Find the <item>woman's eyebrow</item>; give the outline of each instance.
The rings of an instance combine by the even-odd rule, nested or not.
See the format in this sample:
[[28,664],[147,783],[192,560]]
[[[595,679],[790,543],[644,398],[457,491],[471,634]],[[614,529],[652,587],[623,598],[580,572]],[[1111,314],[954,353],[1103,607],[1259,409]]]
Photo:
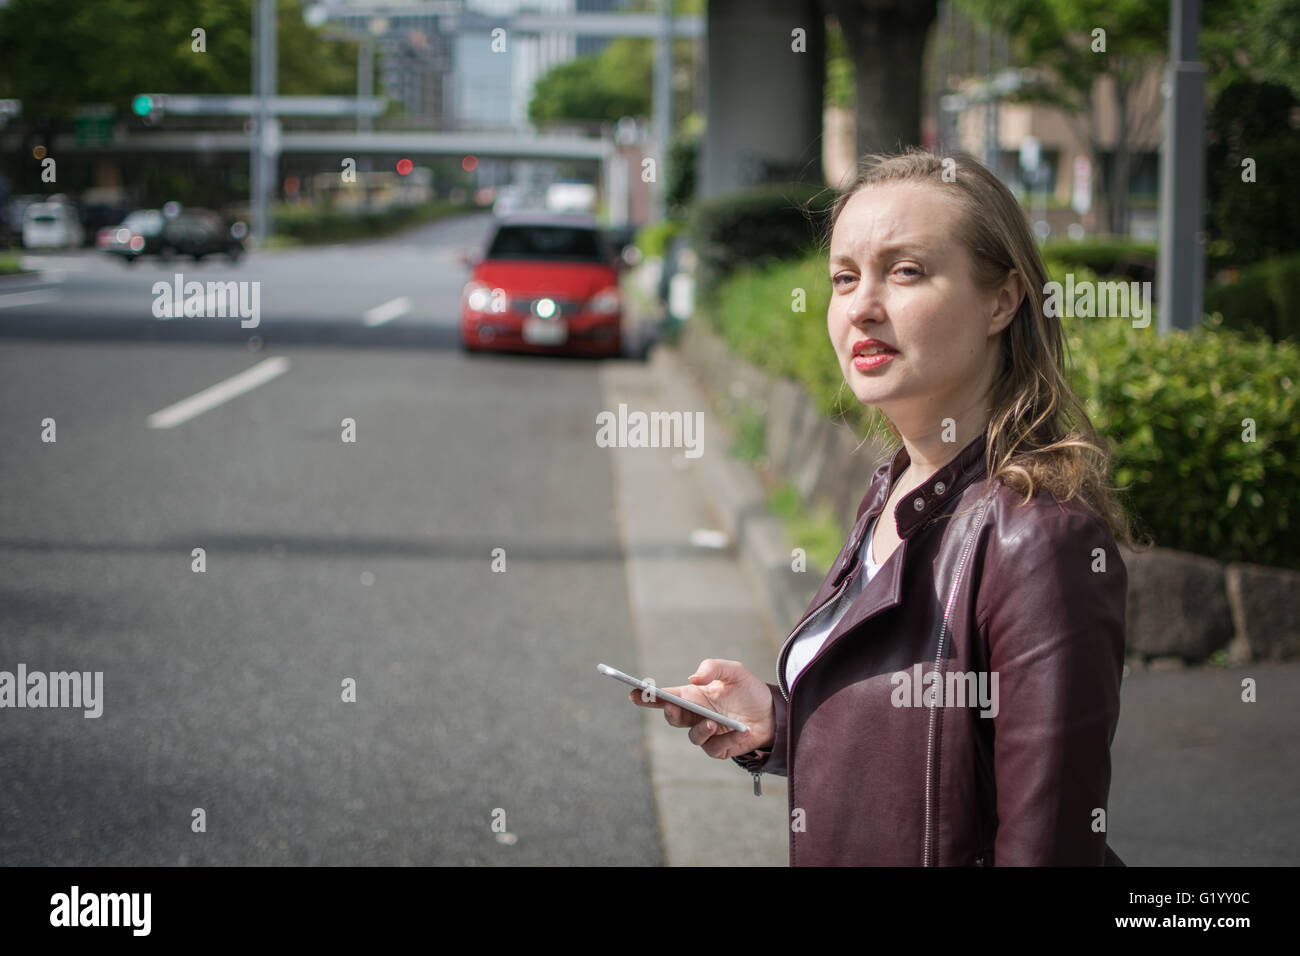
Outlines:
[[[931,252],[927,247],[913,241],[893,242],[882,245],[874,253],[875,257],[879,258],[892,253],[897,254],[924,256]],[[856,260],[844,253],[837,253],[829,257],[829,263],[842,263],[852,265]]]

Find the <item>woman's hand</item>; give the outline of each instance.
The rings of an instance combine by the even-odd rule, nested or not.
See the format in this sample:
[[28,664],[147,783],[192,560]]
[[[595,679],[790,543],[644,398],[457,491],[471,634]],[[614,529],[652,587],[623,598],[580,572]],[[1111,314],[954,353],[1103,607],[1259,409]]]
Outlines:
[[661,688],[668,692],[738,720],[750,728],[748,732],[732,731],[709,719],[662,700],[648,700],[651,691],[630,691],[629,699],[640,706],[662,708],[670,726],[690,728],[689,739],[712,757],[726,759],[772,744],[775,734],[775,710],[770,690],[765,682],[736,661],[708,659],[701,662],[688,685]]

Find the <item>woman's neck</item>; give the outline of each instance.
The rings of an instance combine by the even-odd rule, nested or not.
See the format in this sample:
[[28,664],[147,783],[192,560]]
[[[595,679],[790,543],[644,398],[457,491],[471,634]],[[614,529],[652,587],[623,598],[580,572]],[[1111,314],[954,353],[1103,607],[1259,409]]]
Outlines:
[[988,410],[981,403],[977,403],[958,415],[942,420],[936,424],[917,425],[913,423],[894,421],[895,428],[899,431],[909,460],[907,479],[910,488],[922,483],[950,462],[968,445],[987,429],[990,417]]

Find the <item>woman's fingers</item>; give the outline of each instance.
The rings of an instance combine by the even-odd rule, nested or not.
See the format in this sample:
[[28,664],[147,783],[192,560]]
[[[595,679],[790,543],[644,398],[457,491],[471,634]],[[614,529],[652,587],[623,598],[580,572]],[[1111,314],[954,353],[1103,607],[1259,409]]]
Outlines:
[[693,726],[688,734],[688,738],[692,744],[699,746],[703,745],[720,729],[714,720],[708,719],[702,719]]
[[721,733],[715,733],[701,745],[705,753],[714,758],[725,759],[731,756],[747,752],[754,747],[746,746],[744,742],[745,734],[737,731],[727,731],[723,728]]
[[[692,727],[701,722],[703,718],[674,704],[658,698],[652,700],[646,699],[651,695],[639,690],[632,690],[629,695],[629,700],[640,706],[658,708],[664,711],[665,718],[669,725],[676,727]],[[678,692],[683,688],[669,688],[670,692]]]

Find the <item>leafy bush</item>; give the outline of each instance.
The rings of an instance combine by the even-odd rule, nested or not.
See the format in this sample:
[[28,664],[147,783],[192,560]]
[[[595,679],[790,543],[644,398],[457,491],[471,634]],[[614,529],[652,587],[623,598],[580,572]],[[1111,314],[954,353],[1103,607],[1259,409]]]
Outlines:
[[[1233,560],[1300,568],[1300,498],[1293,490],[1300,485],[1300,347],[1221,328],[1158,335],[1154,319],[1148,329],[1134,329],[1129,319],[1067,318],[1065,324],[1072,364],[1071,380],[1097,428],[1113,445],[1116,484],[1127,489],[1124,496],[1139,529],[1162,546]],[[825,256],[815,254],[760,270],[742,269],[725,282],[704,314],[735,353],[772,374],[801,382],[823,414],[845,420],[861,435],[878,426],[878,415],[858,403],[844,382],[827,333],[825,316],[831,290]],[[805,289],[806,312],[793,312],[794,289]],[[1065,265],[1048,263],[1053,278],[1062,281]],[[1242,440],[1250,419],[1254,424],[1254,441]],[[1072,266],[1077,282],[1095,275]]]
[[390,208],[386,210],[368,212],[306,206],[283,206],[276,209],[274,226],[276,234],[296,239],[304,243],[321,243],[387,235],[429,221],[445,216],[474,211],[477,207],[440,201],[436,201],[415,206]]
[[798,256],[818,242],[821,217],[835,196],[831,189],[804,184],[787,184],[779,186],[765,186],[694,204],[691,216],[692,245],[697,257],[696,280],[697,296],[708,301],[724,279],[742,266],[762,267]]
[[686,224],[683,220],[671,219],[665,219],[644,226],[637,234],[635,244],[646,258],[662,258],[665,254],[670,240],[686,228]]
[[1118,237],[1105,237],[1081,241],[1059,240],[1044,243],[1040,250],[1044,259],[1061,263],[1077,273],[1076,267],[1087,269],[1104,276],[1126,277],[1138,281],[1154,281],[1157,250],[1155,243]]
[[1241,272],[1234,282],[1208,287],[1205,296],[1205,310],[1215,316],[1213,321],[1225,328],[1261,333],[1276,341],[1287,339],[1300,342],[1300,253],[1264,261]]
[[1300,568],[1300,542],[1295,533],[1300,517],[1300,504],[1294,490],[1300,479],[1300,348],[1290,343],[1275,343],[1225,329],[1201,329],[1158,336],[1154,326],[1135,330],[1127,320],[1065,319],[1073,363],[1072,381],[1097,429],[1114,443],[1116,485],[1127,487],[1126,496],[1139,525],[1157,544],[1218,558]]
[[791,541],[796,542],[804,549],[810,566],[819,569],[830,569],[844,543],[844,530],[829,508],[822,506],[810,510],[803,505],[798,488],[793,482],[786,481],[773,490],[768,499],[768,507],[771,513],[784,520]]

